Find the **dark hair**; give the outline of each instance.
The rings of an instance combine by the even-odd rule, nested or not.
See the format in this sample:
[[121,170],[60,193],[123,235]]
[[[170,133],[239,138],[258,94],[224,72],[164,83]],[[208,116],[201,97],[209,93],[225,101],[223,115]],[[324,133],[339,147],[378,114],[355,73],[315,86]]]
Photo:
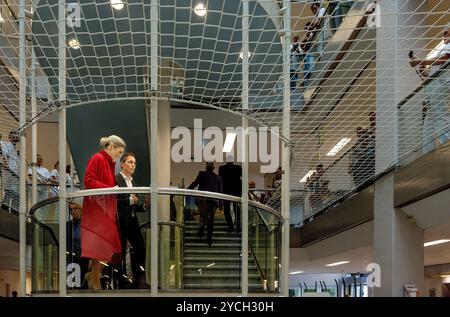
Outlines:
[[319,4],[320,3],[315,2],[311,4],[311,9],[312,11],[313,7],[318,6],[316,7],[320,7]]
[[136,159],[136,155],[135,154],[131,152],[128,152],[124,154],[121,159],[121,163],[124,163],[129,155],[130,156],[131,156]]
[[209,171],[214,171],[215,167],[213,162],[206,162],[206,170]]

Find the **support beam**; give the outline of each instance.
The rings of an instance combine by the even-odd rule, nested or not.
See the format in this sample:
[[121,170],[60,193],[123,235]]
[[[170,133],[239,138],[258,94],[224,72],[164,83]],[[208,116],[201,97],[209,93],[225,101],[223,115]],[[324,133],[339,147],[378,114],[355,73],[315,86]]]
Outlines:
[[58,17],[59,69],[59,101],[60,105],[59,114],[59,150],[59,208],[59,292],[60,296],[66,296],[67,292],[66,273],[66,203],[67,196],[66,187],[66,111],[65,107],[66,97],[66,13],[65,0],[59,0],[58,7]]
[[[26,142],[25,135],[23,132],[20,136],[20,173],[19,184],[20,190],[19,221],[19,237],[20,245],[19,249],[20,263],[20,285],[19,296],[23,297],[26,296],[26,215],[27,211],[26,200],[26,179],[27,175],[26,158]],[[21,128],[25,126],[26,120],[26,50],[25,27],[25,0],[20,0],[19,3],[19,125]]]
[[[289,241],[290,219],[290,201],[289,194],[290,188],[289,184],[290,180],[290,159],[291,153],[289,144],[285,141],[283,141],[282,150],[282,172],[283,170],[281,189],[281,211],[284,222],[282,229],[281,252],[281,294],[286,297],[289,296]],[[283,50],[283,107],[282,134],[285,140],[290,140],[290,56],[291,34],[291,4],[289,0],[283,0],[283,7],[286,8],[283,18],[284,30],[285,30]]]
[[241,215],[242,219],[241,223],[242,237],[241,254],[242,252],[241,279],[241,293],[243,297],[248,296],[248,215],[248,153],[249,155],[248,148],[248,118],[246,117],[248,109],[249,91],[249,0],[243,0],[242,32],[242,37],[243,41],[242,46],[242,94],[241,98],[242,102],[242,165],[242,208]]
[[159,59],[158,52],[158,27],[159,9],[158,0],[151,0],[151,12],[150,16],[151,20],[151,48],[150,46],[151,54],[150,74],[151,114],[150,123],[151,137],[150,144],[151,158],[151,230],[151,296],[158,296],[158,211],[158,159],[158,104],[157,96],[158,90],[158,63]]
[[[32,184],[31,205],[35,205],[37,201],[37,140],[37,122],[31,126],[31,137],[32,159],[31,157],[32,165]],[[31,115],[32,119],[36,117],[37,113],[36,83],[36,75],[37,61],[35,53],[32,47],[32,53],[31,76],[31,111]]]

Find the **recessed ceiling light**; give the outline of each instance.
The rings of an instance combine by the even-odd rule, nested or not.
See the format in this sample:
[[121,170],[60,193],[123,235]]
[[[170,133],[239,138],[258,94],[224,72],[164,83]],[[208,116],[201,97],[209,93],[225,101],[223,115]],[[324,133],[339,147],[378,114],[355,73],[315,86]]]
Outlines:
[[340,261],[342,262],[337,262],[325,265],[325,266],[329,267],[341,265],[346,264],[351,262],[349,261]]
[[[243,59],[243,55],[244,57],[242,50],[239,55],[240,58]],[[248,58],[252,57],[251,56],[251,52],[249,50],[248,54]]]
[[303,183],[301,182],[306,182],[307,178],[311,176],[315,171],[316,173],[316,170],[311,170],[298,182]]
[[81,48],[80,47],[80,44],[78,40],[76,39],[73,39],[69,40],[68,44],[70,48],[77,49]]
[[202,17],[206,15],[207,11],[207,10],[203,3],[198,3],[194,8],[194,13],[197,15]]
[[113,8],[117,10],[119,10],[123,9],[124,5],[123,1],[119,0],[110,0],[110,3]]
[[344,137],[325,155],[328,156],[334,156],[352,139],[345,137]]
[[293,271],[295,272],[291,272],[288,274],[293,275],[300,274],[304,272],[302,271]]
[[441,240],[437,240],[424,243],[424,247],[426,247],[440,244],[445,243],[446,243],[450,242],[450,240],[448,239],[439,239]]

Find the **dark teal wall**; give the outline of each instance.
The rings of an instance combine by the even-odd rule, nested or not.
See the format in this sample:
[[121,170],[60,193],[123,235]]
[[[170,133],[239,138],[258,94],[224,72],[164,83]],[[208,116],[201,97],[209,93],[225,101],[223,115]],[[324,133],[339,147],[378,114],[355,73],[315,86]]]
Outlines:
[[67,109],[67,138],[73,157],[74,162],[81,182],[83,184],[85,169],[88,159],[96,152],[100,151],[99,141],[101,137],[115,134],[123,138],[127,144],[126,150],[136,154],[137,164],[136,172],[134,176],[137,186],[150,186],[150,164],[147,127],[144,101],[140,100],[131,100],[127,101],[112,101],[91,103]]

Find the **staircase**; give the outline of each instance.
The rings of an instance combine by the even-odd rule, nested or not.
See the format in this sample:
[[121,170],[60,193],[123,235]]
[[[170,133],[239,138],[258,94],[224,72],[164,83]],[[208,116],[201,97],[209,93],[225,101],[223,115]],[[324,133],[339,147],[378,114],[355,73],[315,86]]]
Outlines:
[[[212,241],[212,245],[208,246],[206,237],[207,233],[205,228],[203,238],[198,238],[198,221],[186,221],[184,244],[183,280],[185,289],[195,289],[240,290],[241,268],[241,237],[234,233],[227,232],[227,226],[223,217],[216,216]],[[249,252],[249,266],[248,270],[249,278],[249,290],[260,291],[263,289],[263,282],[255,262],[251,254]]]

